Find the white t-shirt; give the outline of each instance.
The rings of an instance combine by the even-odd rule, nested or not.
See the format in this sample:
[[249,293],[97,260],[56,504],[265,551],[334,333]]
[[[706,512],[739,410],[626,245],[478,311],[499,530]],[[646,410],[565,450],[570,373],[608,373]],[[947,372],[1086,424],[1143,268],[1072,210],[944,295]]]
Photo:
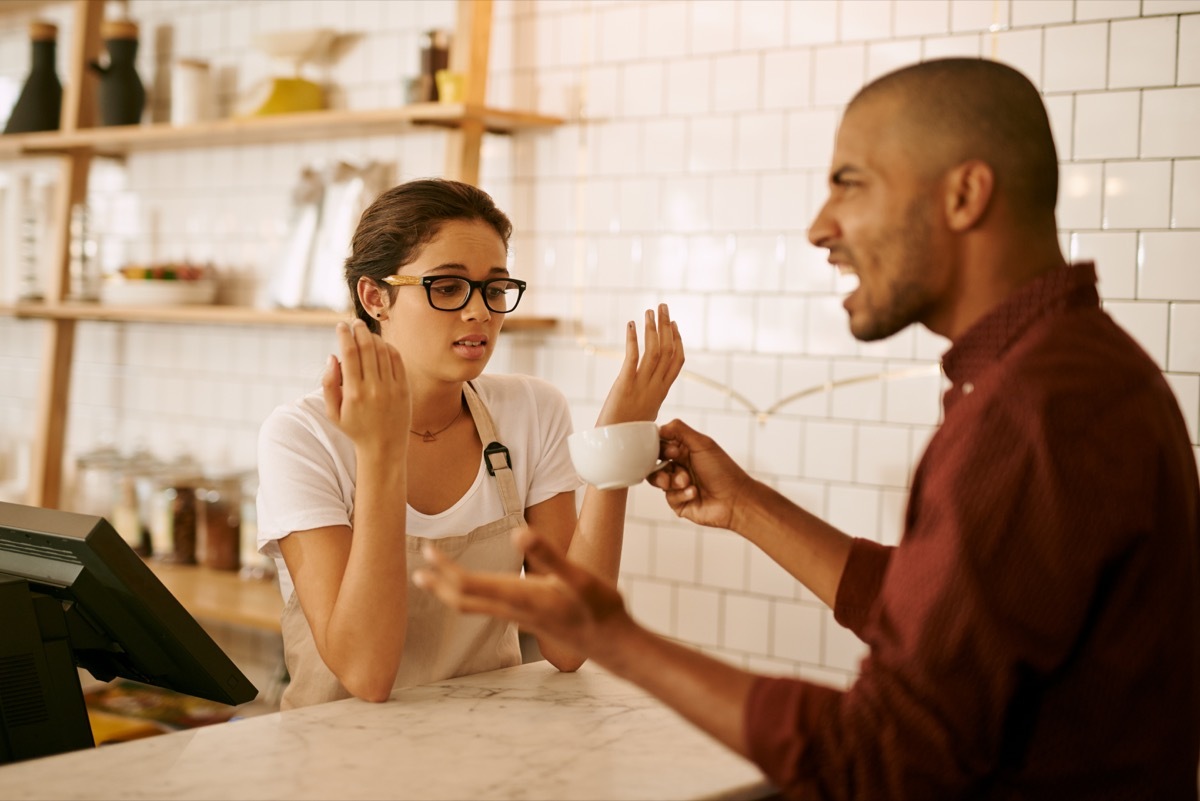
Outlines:
[[[353,519],[356,467],[353,443],[326,416],[322,393],[319,389],[298,400],[275,408],[261,426],[258,443],[259,487],[257,497],[258,550],[276,561],[284,602],[290,598],[294,587],[277,542],[293,532],[331,526],[350,526]],[[521,375],[483,375],[471,382],[492,417],[499,442],[507,447],[521,505],[524,510],[559,493],[575,491],[582,484],[571,462],[566,441],[572,427],[567,401],[559,390],[542,379]],[[431,516],[407,507],[407,534],[431,538],[460,535],[505,516],[498,488],[481,457],[475,481],[463,497],[445,511]]]

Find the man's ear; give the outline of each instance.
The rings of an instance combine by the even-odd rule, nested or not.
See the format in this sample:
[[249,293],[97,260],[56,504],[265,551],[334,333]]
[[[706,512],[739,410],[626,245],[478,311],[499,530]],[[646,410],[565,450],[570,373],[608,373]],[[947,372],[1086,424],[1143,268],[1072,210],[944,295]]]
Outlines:
[[382,314],[386,314],[389,307],[389,299],[387,291],[379,285],[379,283],[366,276],[360,276],[357,285],[357,293],[362,306],[371,317],[378,317]]
[[958,232],[966,231],[979,224],[990,206],[993,196],[995,177],[992,167],[983,161],[971,160],[958,165],[947,172],[944,180],[946,224],[952,230]]

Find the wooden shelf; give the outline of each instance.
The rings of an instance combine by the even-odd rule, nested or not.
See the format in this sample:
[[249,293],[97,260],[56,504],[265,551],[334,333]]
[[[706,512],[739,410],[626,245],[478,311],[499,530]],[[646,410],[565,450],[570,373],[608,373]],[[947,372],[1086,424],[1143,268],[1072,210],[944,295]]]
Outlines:
[[243,118],[232,118],[186,126],[175,126],[164,123],[88,128],[76,130],[0,135],[0,156],[11,158],[30,155],[52,155],[83,149],[110,156],[142,151],[229,145],[259,144],[387,134],[422,125],[456,129],[470,123],[479,123],[488,132],[503,133],[562,124],[563,119],[538,114],[495,109],[473,105],[434,102],[409,105],[393,109],[357,111],[347,110],[328,110]]
[[[208,305],[163,306],[115,306],[96,303],[73,303],[65,302],[60,304],[22,303],[0,307],[0,315],[26,319],[74,320],[195,324],[266,325],[288,325],[314,327],[334,326],[337,322],[353,319],[349,313],[321,310],[256,309],[251,307]],[[555,329],[557,322],[555,318],[514,315],[505,322],[505,331],[543,331]]]
[[7,14],[38,12],[45,6],[53,5],[56,0],[0,0],[0,12]]
[[[96,81],[88,79],[91,64],[102,52],[101,27],[107,0],[69,0],[72,18],[70,41],[62,43],[70,61],[63,75],[64,93],[60,131],[0,135],[0,160],[37,158],[54,160],[59,174],[52,213],[52,249],[44,277],[45,302],[0,306],[0,317],[46,320],[31,456],[29,504],[56,508],[60,499],[77,321],[152,322],[156,323],[332,326],[350,316],[340,312],[265,310],[233,306],[124,307],[68,302],[70,234],[68,225],[73,205],[86,200],[92,158],[155,150],[192,149],[401,134],[425,127],[443,130],[446,141],[444,177],[478,185],[483,135],[488,132],[509,133],[563,124],[559,117],[491,108],[486,105],[493,0],[456,0],[456,21],[449,67],[465,75],[462,103],[423,103],[378,110],[331,110],[219,120],[185,127],[163,124],[93,127],[88,122],[97,118]],[[555,328],[555,319],[515,316],[505,323],[509,331],[541,331]],[[29,0],[0,0],[0,13],[33,7]]]
[[35,144],[48,136],[58,136],[60,132],[42,132],[38,133],[0,134],[0,160],[18,158],[35,155],[35,153],[26,149],[31,143]]
[[277,581],[251,578],[242,579],[236,571],[222,571],[195,565],[172,564],[150,559],[145,561],[155,575],[190,614],[197,619],[233,624],[271,632],[279,632],[283,603]]

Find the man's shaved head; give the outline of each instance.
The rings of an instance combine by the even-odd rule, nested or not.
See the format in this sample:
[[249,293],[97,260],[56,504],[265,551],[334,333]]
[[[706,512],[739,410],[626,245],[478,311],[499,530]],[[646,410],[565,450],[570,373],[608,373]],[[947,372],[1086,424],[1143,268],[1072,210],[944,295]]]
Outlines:
[[1017,70],[997,62],[974,58],[950,58],[922,62],[885,75],[864,87],[848,105],[847,115],[860,106],[886,100],[896,101],[901,109],[895,132],[904,137],[912,158],[933,175],[969,159],[978,159],[992,166],[998,191],[1017,216],[1032,221],[1053,217],[1057,197],[1058,165],[1053,138],[1041,96],[1031,82]]

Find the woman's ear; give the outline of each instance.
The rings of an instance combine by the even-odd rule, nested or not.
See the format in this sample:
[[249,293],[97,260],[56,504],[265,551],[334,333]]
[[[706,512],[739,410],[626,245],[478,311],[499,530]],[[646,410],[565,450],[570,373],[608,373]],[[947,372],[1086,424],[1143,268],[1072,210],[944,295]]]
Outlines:
[[976,226],[987,212],[993,197],[995,176],[992,167],[983,161],[971,160],[958,165],[947,172],[945,180],[945,211],[947,226],[952,230],[958,232],[966,231]]
[[364,309],[370,316],[381,320],[386,318],[390,303],[389,293],[375,281],[365,276],[358,278],[357,291],[359,299]]

